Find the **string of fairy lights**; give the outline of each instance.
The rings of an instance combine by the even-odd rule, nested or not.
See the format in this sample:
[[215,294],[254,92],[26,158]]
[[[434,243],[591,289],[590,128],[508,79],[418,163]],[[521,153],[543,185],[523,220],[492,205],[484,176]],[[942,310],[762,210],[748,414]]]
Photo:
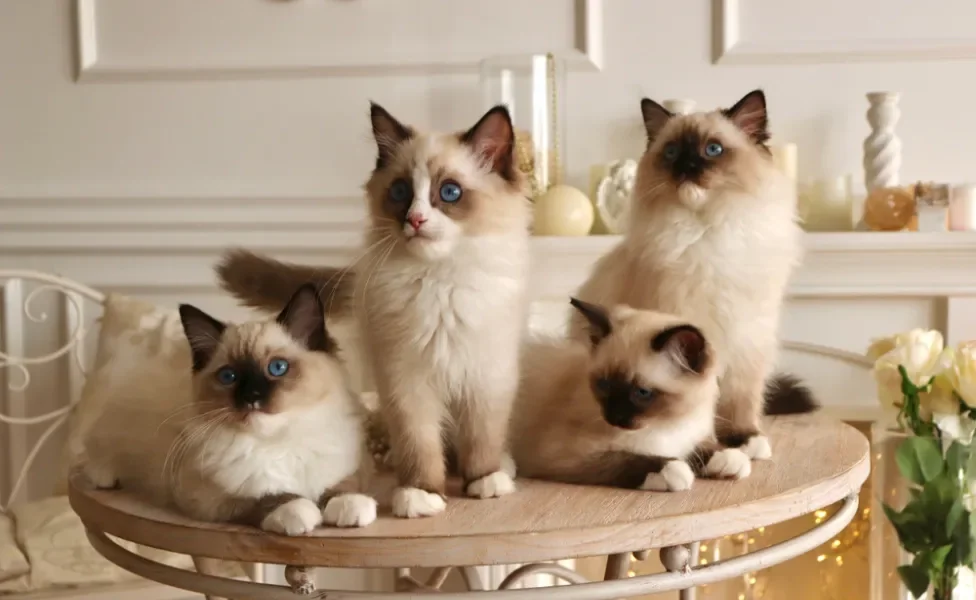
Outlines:
[[[857,569],[863,565],[851,555],[856,554],[858,559],[867,560],[867,550],[872,529],[877,523],[872,523],[872,509],[868,506],[861,509],[852,521],[839,534],[812,553],[796,559],[809,561],[819,574],[821,590],[816,598],[846,600],[850,597],[850,589],[840,589],[845,583],[843,576],[851,573],[839,571],[854,565]],[[787,532],[796,529],[796,525],[789,522],[769,527],[762,527],[746,532],[700,543],[698,566],[703,566],[736,556],[740,556],[779,542],[796,534]],[[699,586],[701,598],[756,600],[767,598],[768,591],[771,595],[769,574],[764,570],[744,574],[738,581]],[[815,511],[811,516],[814,527],[820,525],[831,515],[835,507]],[[628,575],[633,577],[641,572],[638,559],[633,558]],[[870,490],[864,487],[861,491],[862,506],[869,504]],[[873,456],[876,467],[880,468],[882,457],[880,453]],[[896,488],[886,490],[888,496],[898,493]]]

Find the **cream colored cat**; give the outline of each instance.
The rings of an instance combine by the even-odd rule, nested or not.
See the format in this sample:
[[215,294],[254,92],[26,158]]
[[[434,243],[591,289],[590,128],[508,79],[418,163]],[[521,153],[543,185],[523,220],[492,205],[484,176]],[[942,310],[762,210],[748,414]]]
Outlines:
[[393,458],[400,483],[393,497],[393,513],[402,517],[430,516],[445,510],[445,438],[454,444],[467,495],[484,499],[513,492],[513,480],[502,468],[506,428],[519,377],[518,350],[525,324],[530,210],[524,182],[513,161],[514,131],[506,108],[492,108],[468,131],[458,134],[424,134],[402,124],[378,105],[371,105],[371,122],[378,149],[377,165],[366,185],[370,225],[366,233],[367,251],[351,276],[344,277],[340,269],[306,267],[286,264],[240,251],[229,254],[217,269],[224,288],[253,306],[267,307],[302,282],[315,282],[332,314],[355,310],[376,382],[382,418],[390,434]]
[[[768,139],[766,102],[761,90],[748,93],[730,109],[676,116],[647,98],[641,104],[649,144],[639,163],[629,228],[620,244],[598,262],[577,295],[583,300],[602,303],[618,303],[676,314],[698,323],[716,351],[721,392],[717,425],[722,443],[744,449],[753,458],[770,458],[771,450],[759,427],[765,402],[767,413],[808,411],[815,406],[808,390],[789,377],[769,381],[778,346],[778,325],[786,284],[801,256],[800,231],[795,218],[796,197],[794,184],[775,167],[765,143]],[[575,314],[571,327],[574,337],[586,337],[583,318]]]
[[179,311],[192,352],[194,396],[167,398],[161,405],[111,405],[96,422],[87,441],[86,475],[98,487],[122,486],[162,505],[173,505],[187,515],[205,521],[243,523],[288,536],[307,533],[323,522],[339,526],[365,526],[376,519],[376,500],[366,495],[340,492],[360,466],[364,443],[361,406],[348,387],[342,367],[336,357],[336,345],[325,330],[324,312],[315,288],[304,286],[274,320],[227,326],[192,306],[182,305]]
[[698,328],[677,316],[619,306],[610,309],[572,299],[573,306],[584,321],[591,342],[587,346],[568,340],[538,340],[525,347],[522,383],[510,427],[510,444],[520,475],[568,482],[676,492],[690,488],[696,476],[744,478],[752,472],[749,457],[737,449],[720,449],[714,439],[715,408],[718,396],[717,367],[711,348]]

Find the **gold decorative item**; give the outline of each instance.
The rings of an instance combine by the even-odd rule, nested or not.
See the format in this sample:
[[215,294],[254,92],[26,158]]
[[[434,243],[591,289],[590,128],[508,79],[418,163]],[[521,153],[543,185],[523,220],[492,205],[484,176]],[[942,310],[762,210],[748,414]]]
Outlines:
[[913,187],[877,188],[869,193],[864,204],[864,223],[870,229],[876,231],[899,231],[913,228],[916,212],[914,191]]
[[564,96],[566,69],[566,61],[553,53],[541,54],[501,56],[488,58],[481,63],[481,85],[485,107],[503,104],[509,109],[516,131],[516,153],[519,167],[529,178],[533,199],[563,181],[562,149],[565,141],[565,117]]

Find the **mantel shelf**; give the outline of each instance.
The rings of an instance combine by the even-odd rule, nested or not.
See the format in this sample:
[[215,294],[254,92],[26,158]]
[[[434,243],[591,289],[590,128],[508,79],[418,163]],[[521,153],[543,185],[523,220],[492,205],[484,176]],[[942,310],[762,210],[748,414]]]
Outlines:
[[[844,296],[874,297],[883,296],[976,296],[976,232],[927,233],[905,232],[839,232],[835,233],[808,233],[803,236],[806,249],[803,265],[795,273],[788,292],[791,297],[821,297]],[[536,287],[549,297],[571,293],[586,275],[594,262],[619,242],[620,236],[590,236],[586,237],[536,237],[533,241]]]

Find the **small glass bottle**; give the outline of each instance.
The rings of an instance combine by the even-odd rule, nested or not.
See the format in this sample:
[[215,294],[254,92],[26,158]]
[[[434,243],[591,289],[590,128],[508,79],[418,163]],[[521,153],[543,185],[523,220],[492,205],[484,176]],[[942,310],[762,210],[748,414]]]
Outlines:
[[950,197],[948,185],[940,184],[918,184],[915,189],[916,211],[918,227],[918,232],[946,232],[948,228],[949,203]]

